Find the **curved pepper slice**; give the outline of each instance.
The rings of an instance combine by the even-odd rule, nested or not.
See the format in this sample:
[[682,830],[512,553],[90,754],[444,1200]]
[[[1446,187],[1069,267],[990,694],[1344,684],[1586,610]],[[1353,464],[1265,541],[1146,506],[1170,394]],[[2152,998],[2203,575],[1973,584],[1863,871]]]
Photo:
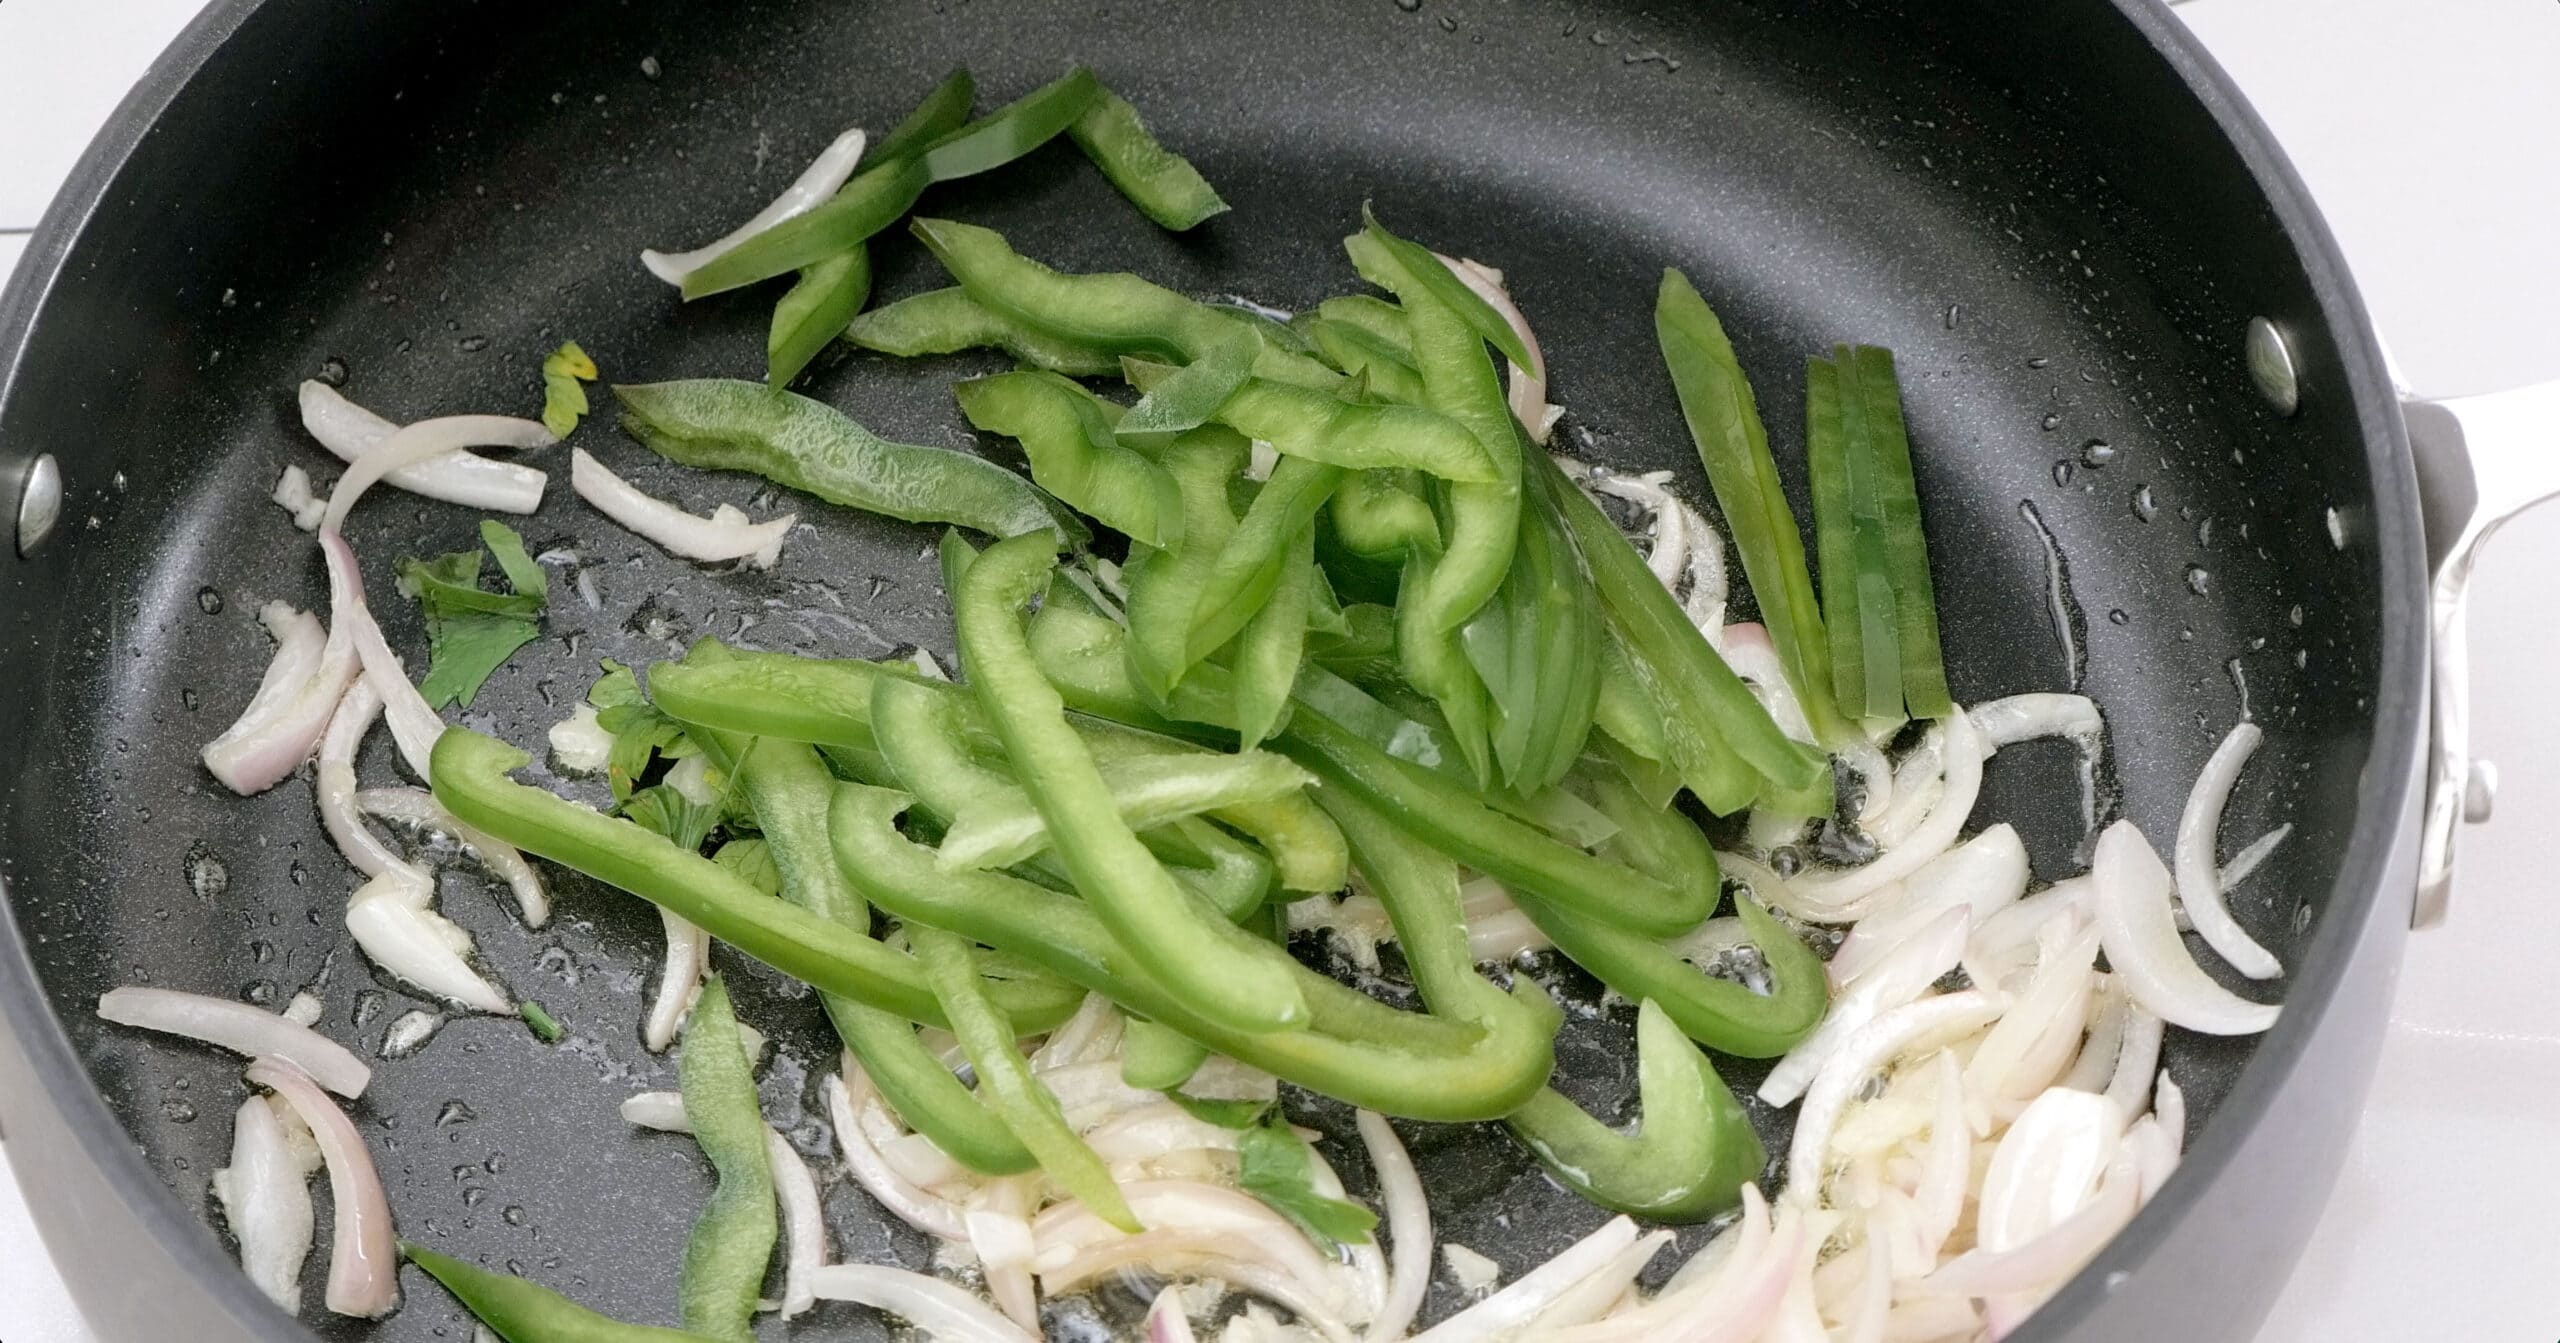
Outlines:
[[1707,861],[1683,866],[1657,876],[1588,854],[1559,842],[1526,823],[1489,808],[1467,789],[1442,775],[1397,758],[1363,740],[1302,700],[1280,744],[1282,750],[1457,860],[1516,889],[1604,926],[1629,930],[1635,935],[1675,936],[1697,926],[1722,902],[1721,884],[1710,850],[1702,850]]
[[551,1289],[523,1278],[488,1270],[404,1241],[400,1253],[446,1287],[476,1318],[507,1339],[542,1340],[546,1343],[716,1343],[709,1336],[680,1330],[623,1323],[581,1305]]
[[778,1233],[774,1181],[752,1068],[744,1050],[723,977],[710,976],[687,1018],[678,1063],[683,1112],[696,1142],[717,1173],[717,1184],[688,1233],[679,1278],[681,1313],[687,1329],[738,1343],[754,1343],[751,1325],[761,1285]]
[[1182,498],[1172,477],[1158,464],[1117,441],[1107,415],[1092,395],[1062,376],[1030,369],[959,382],[954,389],[964,415],[975,428],[1017,438],[1029,459],[1034,481],[1077,510],[1147,546],[1179,549],[1182,538]]
[[1225,646],[1262,608],[1281,579],[1291,546],[1349,474],[1341,468],[1304,458],[1285,457],[1277,463],[1219,549],[1199,584],[1189,617],[1187,656],[1195,663]]
[[1401,561],[1409,554],[1433,555],[1440,549],[1439,525],[1428,501],[1423,498],[1417,473],[1371,470],[1352,475],[1331,498],[1330,521],[1343,548],[1365,558]]
[[1252,954],[1258,944],[1193,904],[1117,814],[1091,755],[1065,717],[1065,705],[1034,662],[1021,622],[1021,607],[1047,583],[1055,566],[1055,552],[1043,536],[1003,540],[980,554],[953,595],[960,648],[973,693],[1004,744],[1007,757],[1046,821],[1054,845],[1080,891],[1115,935],[1158,977],[1197,1007],[1199,1014],[1229,1029],[1258,1032],[1296,1028],[1307,1021],[1306,999],[1293,979]]
[[1304,659],[1307,630],[1317,581],[1311,529],[1302,530],[1288,552],[1280,583],[1233,641],[1231,663],[1240,745],[1248,750],[1269,738],[1286,711]]
[[1765,996],[1740,983],[1708,976],[1661,942],[1573,913],[1514,887],[1524,914],[1571,960],[1626,998],[1655,1000],[1692,1039],[1715,1050],[1747,1058],[1778,1057],[1813,1032],[1829,1005],[1828,987],[1821,959],[1754,899],[1738,896],[1735,908],[1767,966],[1774,990]]
[[[527,753],[494,738],[456,726],[439,737],[430,760],[430,781],[438,802],[467,825],[649,901],[686,919],[746,954],[811,985],[921,1022],[944,1025],[938,1005],[911,958],[832,920],[766,895],[733,872],[627,820],[608,816],[507,777],[531,761]],[[1081,995],[1050,982],[1011,980],[990,987],[1000,1005],[1026,1032],[1050,1029],[1073,1014]]]
[[1132,105],[1105,88],[1068,128],[1070,136],[1113,184],[1156,224],[1173,231],[1185,231],[1230,208],[1188,160],[1164,147],[1146,128]]
[[1515,795],[1530,795],[1562,778],[1582,754],[1589,734],[1598,691],[1599,660],[1591,656],[1595,645],[1606,638],[1605,618],[1584,562],[1541,493],[1533,490],[1520,515],[1519,543],[1499,591],[1462,626],[1461,641],[1486,690],[1493,712],[1491,745],[1500,783]]
[[1184,547],[1180,550],[1134,547],[1123,574],[1127,588],[1128,654],[1131,670],[1153,699],[1165,701],[1198,657],[1189,652],[1193,610],[1198,592],[1236,527],[1228,490],[1250,454],[1249,444],[1232,430],[1220,428],[1186,432],[1162,448],[1159,461],[1177,484],[1182,501]]
[[956,68],[935,85],[910,113],[867,150],[866,157],[876,162],[906,156],[943,138],[968,122],[975,95],[975,80],[965,68]]
[[[900,836],[894,822],[906,799],[895,792],[846,783],[838,787],[831,827],[840,866],[874,903],[912,922],[934,925],[1023,957],[1230,1057],[1358,1106],[1410,1118],[1460,1123],[1506,1115],[1542,1085],[1552,1069],[1551,1037],[1542,1031],[1500,1030],[1391,1008],[1294,962],[1270,944],[1249,944],[1253,959],[1289,976],[1308,1006],[1309,1024],[1302,1031],[1234,1031],[1196,1010],[1193,997],[1158,980],[1106,929],[1090,904],[999,873],[940,873],[929,850]],[[1525,980],[1516,992],[1537,997]]]
[[857,245],[846,252],[803,268],[793,286],[776,305],[769,327],[767,342],[768,365],[767,386],[778,389],[786,387],[842,332],[870,295],[872,276],[867,245]]
[[1107,376],[1120,371],[1118,356],[1059,340],[997,315],[972,299],[955,285],[894,301],[854,317],[843,333],[856,347],[907,357],[946,354],[981,348],[999,349],[1023,364],[1070,376]]
[[1409,468],[1446,480],[1470,484],[1502,481],[1505,467],[1466,426],[1435,409],[1415,405],[1347,402],[1325,390],[1259,379],[1244,382],[1215,411],[1216,418],[1252,438],[1269,442],[1278,453],[1355,470]]
[[1741,1186],[1756,1179],[1766,1162],[1766,1150],[1739,1103],[1708,1061],[1657,1002],[1640,1003],[1637,1027],[1641,1113],[1640,1129],[1630,1135],[1599,1122],[1554,1089],[1543,1090],[1505,1121],[1554,1176],[1585,1198],[1604,1207],[1656,1221],[1703,1222],[1738,1204]]
[[1381,339],[1366,327],[1318,317],[1304,328],[1324,358],[1349,376],[1366,379],[1370,393],[1375,398],[1412,405],[1422,405],[1426,394],[1419,372],[1410,361],[1410,350]]

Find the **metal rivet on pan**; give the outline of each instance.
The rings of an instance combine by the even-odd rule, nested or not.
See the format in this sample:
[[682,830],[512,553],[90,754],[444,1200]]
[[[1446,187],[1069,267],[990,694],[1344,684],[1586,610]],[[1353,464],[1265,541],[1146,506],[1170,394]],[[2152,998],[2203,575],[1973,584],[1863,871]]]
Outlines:
[[2245,342],[2245,359],[2251,379],[2260,394],[2279,415],[2290,416],[2297,410],[2299,403],[2298,377],[2293,357],[2285,337],[2269,319],[2259,316],[2249,319]]
[[62,478],[57,460],[50,454],[40,454],[30,465],[24,479],[16,516],[16,550],[21,557],[31,556],[50,535],[60,518],[63,500]]

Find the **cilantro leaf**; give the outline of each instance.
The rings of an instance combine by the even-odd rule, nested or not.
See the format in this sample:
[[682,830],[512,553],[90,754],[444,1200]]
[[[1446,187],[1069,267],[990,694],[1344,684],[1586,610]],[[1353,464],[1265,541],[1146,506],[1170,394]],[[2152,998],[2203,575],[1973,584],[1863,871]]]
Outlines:
[[545,398],[541,419],[546,428],[557,438],[567,438],[591,408],[581,381],[595,381],[599,375],[598,367],[575,341],[565,343],[544,359],[542,366]]
[[644,828],[667,838],[684,850],[698,850],[720,820],[722,809],[717,803],[706,805],[694,802],[677,789],[667,784],[659,784],[636,790],[619,807],[621,815]]
[[547,602],[547,576],[537,563],[530,557],[520,534],[506,525],[493,519],[483,519],[479,529],[484,545],[499,567],[511,589],[517,594],[528,595],[539,605]]
[[780,896],[782,889],[781,874],[766,841],[760,838],[736,838],[726,842],[712,855],[715,862],[728,869],[769,896]]
[[[397,566],[400,590],[419,602],[430,640],[430,667],[419,688],[430,704],[439,708],[456,703],[469,708],[482,685],[518,648],[535,638],[547,595],[539,569],[525,556],[520,537],[500,524],[484,523],[482,530],[511,586],[509,592],[489,592],[480,586],[484,557],[481,551],[456,552],[426,560],[404,559]],[[530,585],[518,570],[530,571]]]
[[1327,1253],[1337,1252],[1342,1244],[1368,1242],[1378,1221],[1376,1215],[1365,1207],[1316,1194],[1312,1181],[1312,1164],[1306,1143],[1276,1115],[1270,1122],[1245,1130],[1239,1139],[1239,1186],[1294,1224]]
[[646,702],[631,667],[610,658],[599,660],[604,673],[587,693],[587,702],[600,710]]

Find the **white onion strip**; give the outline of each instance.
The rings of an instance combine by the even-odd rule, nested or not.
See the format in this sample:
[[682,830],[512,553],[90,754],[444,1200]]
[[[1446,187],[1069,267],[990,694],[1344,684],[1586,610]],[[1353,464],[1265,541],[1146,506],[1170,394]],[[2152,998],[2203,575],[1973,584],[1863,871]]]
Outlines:
[[1411,1343],[1485,1343],[1508,1336],[1532,1320],[1575,1283],[1606,1266],[1640,1238],[1633,1220],[1621,1215],[1498,1291],[1412,1339]]
[[319,539],[330,574],[333,628],[345,632],[363,663],[365,675],[384,702],[386,718],[404,761],[418,778],[427,779],[430,752],[446,725],[409,680],[404,667],[389,647],[366,602],[361,571],[352,550],[340,532],[324,529]]
[[1391,1249],[1390,1286],[1366,1333],[1367,1343],[1389,1343],[1402,1339],[1419,1312],[1428,1290],[1433,1253],[1432,1223],[1424,1186],[1407,1150],[1382,1114],[1360,1109],[1354,1118],[1379,1184]]
[[2141,1112],[2155,1077],[2166,1023],[2158,1016],[2128,998],[2115,1068],[2104,1092],[2118,1106],[2119,1112],[2130,1117]]
[[2009,1250],[1971,1249],[1928,1275],[1919,1290],[1971,1297],[2034,1292],[2058,1286],[2093,1258],[2129,1222],[2139,1206],[2141,1176],[2136,1155],[2121,1149],[2102,1177],[2095,1196],[2049,1228]]
[[127,986],[110,990],[98,999],[97,1014],[109,1022],[185,1037],[251,1057],[272,1057],[286,1061],[329,1090],[351,1099],[362,1095],[370,1080],[370,1067],[344,1047],[309,1028],[258,1007],[228,999],[161,988]]
[[1945,762],[1943,789],[1935,805],[1909,836],[1866,865],[1844,870],[1811,870],[1797,874],[1786,883],[1788,898],[1809,908],[1823,910],[1825,922],[1847,921],[1863,914],[1869,901],[1888,884],[1907,878],[1948,849],[1958,837],[1980,791],[1982,752],[1968,713],[1958,711],[1939,721],[1945,738],[1941,753]]
[[[547,482],[546,472],[534,467],[457,451],[400,467],[384,476],[384,482],[406,491],[468,508],[527,515],[538,510]],[[352,402],[328,385],[311,379],[300,385],[299,398],[303,426],[320,444],[338,458],[351,463],[395,432],[399,426]],[[311,531],[325,515],[325,499],[311,510]]]
[[1789,1105],[1802,1096],[1823,1064],[1854,1033],[1878,1015],[1914,1001],[1959,962],[1968,938],[1972,917],[1970,909],[1960,906],[1942,910],[1928,926],[1905,941],[1836,995],[1817,1029],[1783,1056],[1756,1092],[1761,1102],[1774,1106]]
[[777,562],[783,541],[796,522],[796,514],[785,514],[762,523],[748,523],[745,514],[725,503],[709,517],[696,516],[642,491],[580,449],[572,454],[571,479],[575,493],[615,522],[681,558],[702,562],[746,561],[752,568],[769,569]]
[[1852,981],[1901,942],[1923,930],[1946,908],[1969,907],[1975,928],[2022,897],[2031,873],[2027,854],[2013,827],[2003,823],[1992,825],[1924,865],[1904,881],[1901,897],[1880,903],[1854,924],[1829,962],[1829,976],[1835,987]]
[[410,870],[392,869],[367,881],[350,897],[344,923],[365,955],[395,976],[438,997],[479,1011],[503,1015],[516,1010],[507,996],[472,968],[467,958],[473,944],[469,934],[431,908],[434,885]]
[[558,442],[540,422],[511,417],[488,415],[457,415],[420,420],[398,429],[353,460],[333,488],[321,524],[322,532],[338,532],[352,507],[372,485],[394,471],[472,446],[543,448]]
[[2104,720],[2094,701],[2085,695],[2043,692],[2020,694],[1971,706],[1967,714],[1981,735],[1984,748],[1988,753],[2024,741],[2045,737],[2062,737],[2085,750],[2092,750],[2104,732]]
[[322,738],[316,770],[315,797],[323,824],[337,850],[360,872],[371,878],[391,869],[410,867],[405,858],[366,826],[358,803],[354,762],[359,745],[382,710],[382,700],[367,678],[357,677],[347,689]]
[[1790,1204],[1779,1209],[1765,1238],[1752,1232],[1768,1211],[1754,1186],[1744,1186],[1745,1236],[1711,1272],[1626,1314],[1556,1333],[1549,1343],[1739,1343],[1765,1337],[1802,1268],[1819,1242],[1809,1245],[1803,1208]]
[[[919,1230],[949,1240],[965,1241],[968,1233],[959,1207],[906,1181],[888,1165],[861,1124],[851,1086],[860,1086],[867,1095],[871,1088],[870,1080],[847,1056],[844,1076],[829,1076],[821,1087],[848,1173],[885,1210]],[[823,1285],[814,1287],[821,1297],[832,1295]],[[1020,1334],[1008,1320],[1004,1327]]]
[[829,1253],[819,1189],[804,1159],[784,1136],[769,1127],[766,1131],[769,1164],[787,1237],[784,1289],[779,1316],[787,1321],[811,1308],[816,1298],[811,1278],[824,1265]]
[[310,1128],[328,1170],[334,1215],[331,1267],[323,1304],[333,1312],[360,1318],[380,1318],[398,1303],[398,1259],[389,1205],[373,1162],[352,1122],[303,1070],[282,1058],[256,1058],[246,1069],[246,1080],[278,1094]]
[[680,289],[688,275],[752,237],[815,207],[836,193],[852,175],[866,150],[866,132],[856,128],[844,131],[828,144],[776,198],[744,223],[713,242],[689,251],[670,253],[648,248],[639,255],[644,266],[659,279]]
[[1882,1014],[1852,1034],[1820,1068],[1800,1108],[1788,1160],[1786,1197],[1810,1207],[1818,1198],[1825,1175],[1825,1155],[1841,1112],[1869,1077],[1903,1053],[1967,1034],[1997,1017],[2009,1005],[2003,996],[1977,989],[1923,999]]
[[1023,1330],[970,1292],[935,1277],[898,1268],[868,1264],[838,1264],[815,1269],[809,1276],[809,1287],[818,1298],[856,1302],[902,1318],[935,1343],[1041,1343],[1036,1336]]
[[2240,773],[2264,736],[2254,722],[2242,721],[2223,739],[2199,774],[2182,812],[2173,850],[2178,897],[2194,929],[2216,953],[2249,978],[2263,980],[2281,975],[2281,964],[2245,931],[2229,912],[2215,861],[2215,850],[2225,805]]
[[1330,1343],[1352,1343],[1349,1328],[1337,1312],[1336,1294],[1325,1283],[1313,1283],[1267,1266],[1264,1248],[1247,1235],[1160,1229],[1099,1242],[1040,1276],[1043,1290],[1055,1295],[1067,1293],[1123,1268],[1141,1267],[1153,1272],[1185,1271],[1225,1280],[1230,1286],[1273,1303],[1298,1316],[1300,1324],[1315,1331]]
[[1928,1144],[1923,1153],[1921,1175],[1912,1195],[1914,1231],[1926,1262],[1934,1262],[1961,1219],[1972,1174],[1973,1134],[1967,1111],[1962,1069],[1952,1050],[1940,1050],[1934,1064],[1937,1088],[1936,1107]]
[[673,912],[660,908],[666,946],[661,976],[643,1027],[643,1045],[652,1052],[663,1052],[673,1042],[698,992],[707,966],[710,938],[706,932]]
[[2250,1003],[2218,985],[2197,964],[2178,936],[2169,906],[2171,876],[2147,840],[2130,822],[2119,820],[2101,834],[2091,868],[2096,884],[2095,912],[2108,960],[2135,1002],[2168,1022],[2207,1034],[2251,1034],[2268,1029],[2280,1014],[2277,1005]]
[[[1321,1292],[1327,1290],[1327,1266],[1322,1256],[1295,1226],[1258,1199],[1226,1187],[1187,1180],[1126,1181],[1120,1188],[1134,1217],[1153,1234],[1240,1237],[1255,1246],[1249,1259],[1300,1281]],[[1045,1278],[1060,1274],[1087,1249],[1131,1236],[1112,1226],[1080,1201],[1052,1205],[1031,1221],[1035,1250],[1032,1267]]]
[[1524,1337],[1545,1337],[1556,1331],[1598,1320],[1632,1292],[1641,1273],[1674,1238],[1667,1229],[1649,1233],[1605,1265],[1566,1289],[1521,1332]]
[[315,1217],[305,1171],[274,1108],[264,1097],[253,1094],[237,1111],[229,1165],[213,1173],[211,1185],[239,1247],[243,1272],[287,1314],[298,1314],[301,1297],[299,1277],[313,1240]]

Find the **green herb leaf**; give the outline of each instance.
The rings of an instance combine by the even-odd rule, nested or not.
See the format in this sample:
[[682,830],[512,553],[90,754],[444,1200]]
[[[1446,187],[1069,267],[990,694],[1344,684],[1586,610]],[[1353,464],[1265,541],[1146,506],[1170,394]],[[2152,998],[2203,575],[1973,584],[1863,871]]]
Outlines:
[[1363,1243],[1370,1240],[1378,1219],[1372,1211],[1348,1202],[1319,1195],[1313,1189],[1311,1160],[1307,1144],[1276,1116],[1271,1122],[1246,1130],[1239,1141],[1239,1187],[1291,1221],[1320,1248],[1331,1254],[1347,1243]]
[[769,896],[781,896],[783,889],[782,875],[765,839],[748,837],[728,840],[712,855],[715,862],[727,868]]
[[545,400],[541,418],[544,425],[556,438],[567,438],[591,409],[581,381],[594,381],[600,376],[597,366],[575,341],[565,343],[544,359],[542,366]]
[[564,1037],[565,1031],[561,1024],[537,1001],[526,999],[519,1006],[519,1014],[534,1034],[545,1043],[556,1043]]
[[687,851],[698,850],[722,816],[719,804],[706,805],[692,801],[671,785],[660,784],[636,790],[620,805],[620,814],[643,828],[665,837]]
[[397,565],[400,589],[419,602],[430,638],[430,668],[419,688],[433,706],[471,705],[481,685],[515,650],[536,637],[546,595],[542,574],[526,555],[520,537],[501,524],[485,523],[482,530],[512,588],[507,593],[489,592],[479,586],[484,557],[480,551],[455,552],[429,560],[405,559]]
[[483,519],[479,528],[484,546],[496,562],[511,589],[517,594],[531,597],[538,606],[547,604],[547,576],[538,564],[529,556],[521,535],[510,527],[493,519]]
[[604,673],[591,688],[586,697],[588,703],[600,710],[646,703],[632,668],[618,661],[608,658],[599,660]]

